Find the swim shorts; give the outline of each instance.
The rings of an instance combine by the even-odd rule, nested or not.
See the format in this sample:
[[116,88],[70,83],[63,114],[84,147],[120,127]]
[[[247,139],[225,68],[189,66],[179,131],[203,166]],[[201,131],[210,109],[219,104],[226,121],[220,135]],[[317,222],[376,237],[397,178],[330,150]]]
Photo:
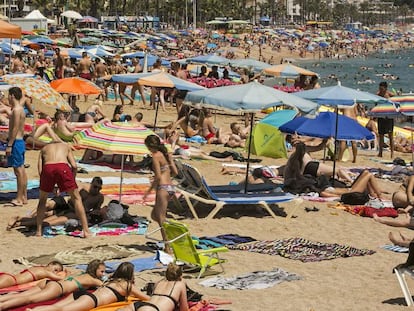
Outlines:
[[316,177],[318,176],[317,173],[319,166],[319,162],[315,161],[311,161],[307,163],[304,169],[303,175],[307,174]]
[[40,178],[40,190],[47,192],[52,192],[54,188],[55,184],[57,184],[61,192],[68,192],[78,188],[75,179],[74,175],[70,166],[66,163],[53,163],[51,164],[46,164],[43,166]]
[[394,120],[392,119],[382,118],[378,118],[378,122],[377,120],[378,126],[378,133],[382,135],[386,134],[391,133],[393,132],[394,124]]
[[8,166],[10,167],[17,168],[23,166],[25,161],[25,149],[26,151],[25,145],[25,141],[22,139],[16,139],[13,144],[12,148],[11,153],[7,160],[8,162]]
[[92,78],[92,77],[90,73],[80,73],[79,76],[80,77],[84,79],[91,80]]

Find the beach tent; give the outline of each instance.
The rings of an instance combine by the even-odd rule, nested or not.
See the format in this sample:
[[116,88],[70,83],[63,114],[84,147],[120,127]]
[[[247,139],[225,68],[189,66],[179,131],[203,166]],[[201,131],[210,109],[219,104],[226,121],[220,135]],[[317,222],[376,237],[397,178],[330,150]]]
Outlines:
[[1,21],[0,19],[0,38],[13,38],[20,39],[21,37],[21,27],[13,24],[11,24],[5,21]]
[[23,18],[28,19],[46,19],[47,21],[47,23],[51,24],[56,23],[56,21],[52,19],[49,19],[42,14],[39,10],[33,10],[33,11],[28,14],[28,15]]

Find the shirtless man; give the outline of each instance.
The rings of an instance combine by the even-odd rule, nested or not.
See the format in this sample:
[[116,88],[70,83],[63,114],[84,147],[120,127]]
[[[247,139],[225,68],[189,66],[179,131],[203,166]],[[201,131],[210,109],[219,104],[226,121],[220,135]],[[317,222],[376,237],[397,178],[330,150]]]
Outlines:
[[61,79],[63,78],[64,68],[63,69],[65,62],[64,58],[60,53],[60,49],[58,48],[55,49],[55,54],[56,56],[54,60],[55,74],[55,75],[57,79]]
[[95,62],[95,66],[96,80],[95,82],[97,86],[104,90],[104,94],[102,93],[95,99],[100,99],[101,95],[104,102],[107,98],[107,90],[105,87],[105,81],[104,77],[109,74],[108,73],[108,72],[106,64],[102,63],[99,58],[96,58]]
[[[144,88],[143,86],[138,84],[139,83],[136,83],[132,85],[131,94],[132,102],[129,103],[132,105],[133,105],[133,101],[135,100],[135,94],[138,89],[138,91],[141,97],[141,99],[143,103],[143,108],[147,107],[146,106],[146,100],[144,92]],[[132,73],[139,73],[143,72],[143,68],[141,66],[139,62],[135,57],[133,60],[132,58]]]
[[[75,134],[75,129],[71,126],[68,123],[65,114],[62,112],[56,112],[55,115],[54,131],[59,138],[59,140],[66,142],[72,142],[74,134]],[[54,138],[56,137],[51,137]]]
[[84,237],[89,237],[91,233],[88,227],[88,223],[81,196],[76,183],[75,178],[77,170],[75,159],[70,146],[64,143],[54,142],[42,148],[42,149],[39,155],[38,167],[40,178],[40,187],[39,201],[37,209],[36,227],[36,236],[42,236],[42,224],[45,216],[46,208],[46,203],[49,193],[53,192],[55,185],[57,184],[61,192],[68,192],[73,203],[76,214],[81,223]]
[[[390,146],[391,159],[393,159],[394,151],[393,134],[394,124],[394,120],[391,118],[377,118],[378,134],[378,146],[379,150],[378,157],[382,157],[383,153],[384,143],[384,139],[385,135],[388,135]],[[391,98],[394,94],[387,89],[388,85],[387,82],[383,81],[384,82],[380,82],[378,92],[377,90],[377,95],[386,98]]]
[[[78,68],[77,67],[79,77],[89,80],[92,80],[92,72],[94,72],[94,69],[93,64],[91,60],[88,56],[87,52],[83,52],[82,55],[82,59],[79,61]],[[87,100],[87,95],[85,95],[85,103]]]
[[[357,113],[358,115],[357,104],[352,107],[343,109],[343,115],[355,120],[357,120]],[[344,141],[340,141],[340,148],[338,157],[339,161],[341,161],[346,148],[347,148],[346,143],[348,142]],[[351,142],[353,157],[352,163],[356,163],[357,153],[357,145],[356,141],[351,141]]]
[[11,72],[14,73],[24,73],[26,68],[26,64],[24,63],[22,59],[22,56],[19,52],[13,60],[11,66]]
[[9,202],[14,206],[22,206],[23,204],[27,204],[27,175],[24,167],[25,157],[25,143],[23,139],[24,133],[25,113],[23,107],[24,100],[22,90],[18,87],[13,87],[9,89],[9,103],[11,103],[13,108],[10,116],[9,127],[8,144],[6,150],[6,155],[8,158],[8,166],[13,168],[17,182],[17,194],[16,199]]

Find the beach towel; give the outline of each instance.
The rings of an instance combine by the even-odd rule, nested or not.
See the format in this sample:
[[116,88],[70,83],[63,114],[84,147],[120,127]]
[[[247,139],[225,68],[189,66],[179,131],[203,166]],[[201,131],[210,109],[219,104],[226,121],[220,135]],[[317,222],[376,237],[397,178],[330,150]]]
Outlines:
[[[121,165],[114,164],[105,162],[95,162],[94,164],[78,163],[77,164],[78,168],[82,168],[89,172],[106,172],[121,171]],[[135,167],[128,164],[124,164],[123,172],[124,170],[124,172],[137,173],[137,172],[144,173],[149,173],[149,171],[147,170],[143,170]]]
[[302,238],[290,238],[286,239],[269,241],[261,241],[236,245],[229,245],[228,248],[235,250],[242,250],[272,255],[279,255],[286,258],[297,260],[304,262],[315,262],[325,260],[329,260],[342,257],[348,257],[370,255],[375,254],[375,251],[366,249],[358,249],[347,245],[333,244],[312,241]]
[[3,288],[0,289],[0,295],[3,294],[11,292],[19,292],[24,291],[31,288],[35,286],[40,282],[43,280],[37,280],[35,281],[34,281],[26,283],[14,285],[9,287]]
[[[17,192],[13,191],[11,192],[3,192],[5,193],[0,192],[0,203],[9,202],[14,199],[16,198]],[[38,199],[39,197],[39,188],[36,188],[32,189],[28,189],[27,194],[27,198],[30,199]],[[49,197],[51,197],[54,195],[52,194],[51,193]]]
[[384,245],[380,247],[383,248],[383,249],[399,253],[407,253],[409,252],[409,248],[396,245],[392,245],[394,244],[390,245]]
[[[124,194],[123,192],[121,200],[123,204],[144,204],[143,199],[144,194]],[[151,205],[155,204],[155,193],[149,193],[151,194],[147,196],[145,203],[147,205]],[[112,200],[119,200],[119,194],[113,194],[109,195],[105,195],[108,197]]]
[[11,180],[16,180],[16,177],[14,173],[12,172],[0,172],[0,181]]
[[[161,268],[165,268],[165,266],[158,260],[156,256],[152,255],[153,256],[142,258],[137,258],[128,260],[128,262],[131,262],[134,266],[134,270],[135,272],[139,272],[147,270],[151,270]],[[123,261],[106,261],[105,264],[106,268],[105,272],[108,273],[113,273],[117,268]],[[85,270],[87,266],[87,264],[82,264],[80,265],[76,265],[75,268],[83,270]]]
[[215,287],[221,289],[232,290],[259,289],[263,289],[272,287],[277,284],[286,281],[300,280],[301,279],[298,275],[291,273],[279,268],[275,268],[270,271],[257,271],[240,275],[234,277],[230,277],[226,278],[220,276],[206,279],[198,284],[208,287]]
[[[17,191],[17,185],[16,180],[4,180],[0,181],[0,191]],[[27,187],[27,189],[32,189],[39,188],[40,182],[38,179],[36,180],[28,180]]]
[[33,303],[18,307],[14,308],[8,309],[8,311],[24,311],[29,308],[30,309],[41,306],[51,305],[65,298],[66,296],[62,297],[61,297],[49,300],[36,303]]
[[[113,227],[114,226],[100,226],[96,225],[89,228],[94,236],[107,236],[132,235],[142,235],[146,233],[148,228],[148,221],[143,219],[137,225],[131,226],[126,225]],[[59,235],[66,235],[76,237],[81,237],[82,231],[77,231],[69,232],[65,230],[65,226],[48,226],[43,228],[43,237],[51,237]]]
[[[137,178],[135,177],[133,178],[123,178],[122,180],[122,184],[125,185],[130,185],[145,184],[149,185],[151,180],[147,177],[141,177]],[[119,185],[121,181],[120,177],[114,176],[104,176],[100,178],[102,178],[103,183],[104,187],[106,185]],[[85,183],[89,183],[92,181],[93,177],[89,177],[87,178],[76,178],[77,181]]]
[[86,262],[89,262],[94,259],[98,258],[104,261],[118,259],[124,259],[130,257],[142,256],[145,252],[138,249],[136,245],[124,245],[113,244],[109,245],[100,245],[92,247],[87,247],[76,250],[65,250],[57,253],[26,257],[20,257],[13,260],[16,263],[30,266],[33,265],[45,265],[54,260],[58,260],[63,264],[71,265],[82,264]]

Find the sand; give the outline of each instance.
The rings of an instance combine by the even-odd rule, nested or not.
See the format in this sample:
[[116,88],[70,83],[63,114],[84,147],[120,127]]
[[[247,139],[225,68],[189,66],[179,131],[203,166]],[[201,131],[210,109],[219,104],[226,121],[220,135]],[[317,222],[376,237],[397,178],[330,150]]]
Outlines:
[[[313,241],[344,244],[374,250],[376,254],[360,257],[342,258],[312,263],[307,263],[275,256],[239,251],[230,251],[222,256],[228,260],[224,265],[225,271],[222,275],[228,277],[255,271],[263,271],[279,268],[302,276],[301,280],[281,283],[270,288],[261,290],[223,290],[200,286],[195,274],[185,274],[185,280],[191,288],[204,294],[205,298],[212,297],[231,300],[233,304],[222,306],[223,309],[240,310],[403,310],[405,302],[396,278],[392,271],[394,266],[405,261],[407,255],[380,249],[381,245],[388,244],[388,232],[399,232],[398,228],[393,228],[377,223],[372,219],[352,215],[346,212],[328,208],[327,204],[304,201],[293,214],[297,217],[288,220],[282,217],[275,219],[250,207],[226,208],[211,220],[201,219],[197,221],[193,219],[169,212],[168,216],[178,219],[188,225],[193,235],[200,236],[232,233],[249,236],[259,240],[271,240],[295,237],[302,237]],[[20,265],[14,264],[13,259],[17,257],[39,255],[103,244],[142,245],[148,241],[143,236],[96,237],[84,239],[62,236],[51,238],[40,238],[28,235],[16,230],[8,232],[5,229],[9,218],[16,215],[23,215],[37,206],[37,200],[30,200],[28,205],[23,207],[0,207],[0,227],[2,231],[0,271],[16,272],[24,268]],[[241,181],[243,176],[220,175],[221,164],[213,161],[205,161],[191,160],[190,162],[200,170],[210,184],[227,184],[231,181]],[[357,167],[387,167],[376,161],[376,151],[359,151]],[[29,179],[38,179],[36,167],[38,151],[27,151],[27,161],[32,166],[27,170]],[[143,286],[146,282],[160,279],[159,270],[137,274],[136,279],[137,286]],[[217,114],[217,125],[227,128],[234,120],[242,122],[242,117],[223,114]],[[160,126],[175,118],[175,108],[171,107],[159,114]],[[151,206],[131,205],[131,213],[149,217],[151,210]],[[388,181],[379,180],[386,197],[398,188],[399,184]],[[109,176],[119,176],[119,173],[91,173],[87,175],[79,173],[78,177]],[[111,116],[116,103],[111,101],[104,103],[105,112]],[[284,163],[284,159],[272,159],[264,158],[262,163],[276,165]],[[143,110],[145,121],[153,120],[154,111]],[[126,113],[133,114],[141,110],[136,106],[125,106]],[[288,212],[294,207],[294,203],[285,203],[280,205]],[[319,207],[319,212],[306,212],[304,207]],[[224,150],[224,147],[204,146],[206,150]],[[399,230],[409,236],[414,236],[408,228]],[[396,153],[396,155],[410,161],[410,155]],[[79,105],[83,112],[88,104],[81,101]],[[321,159],[322,153],[315,153],[314,158]],[[156,224],[150,223],[150,230],[156,229]],[[353,163],[341,163],[341,165],[349,167]],[[138,175],[125,174],[125,177],[135,177]],[[389,152],[385,152],[385,159],[389,159]],[[203,215],[203,208],[199,207],[198,211]],[[414,285],[413,281],[409,279],[409,285]],[[77,151],[78,157],[83,152]]]

